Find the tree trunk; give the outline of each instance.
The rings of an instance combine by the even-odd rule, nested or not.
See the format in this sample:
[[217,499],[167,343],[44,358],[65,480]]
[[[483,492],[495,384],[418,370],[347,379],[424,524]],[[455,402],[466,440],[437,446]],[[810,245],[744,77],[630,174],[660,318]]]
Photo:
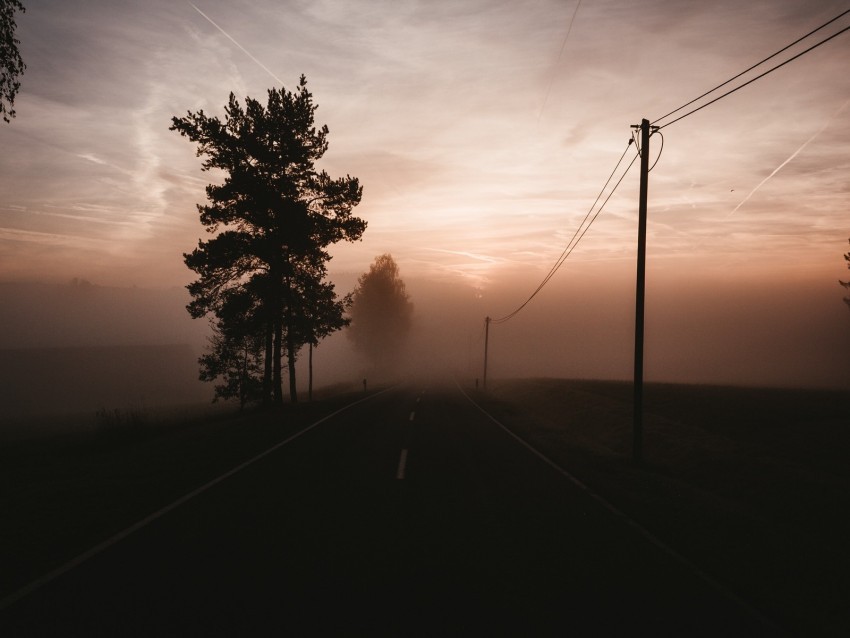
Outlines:
[[273,345],[273,321],[271,317],[271,312],[269,312],[265,328],[265,350],[264,365],[263,386],[262,405],[267,406],[271,404],[272,381]]
[[292,308],[293,302],[293,294],[291,284],[287,276],[286,285],[286,302],[287,350],[290,399],[291,403],[297,403],[297,392],[296,381],[295,358],[296,358]]
[[271,288],[270,293],[273,337],[272,370],[272,396],[274,405],[283,405],[281,364],[283,344],[282,325],[282,304],[284,280],[278,267],[273,265],[270,271]]
[[275,320],[274,359],[274,382],[273,386],[274,400],[275,405],[282,405],[283,401],[282,388],[282,370],[281,366],[282,356],[282,323],[279,317]]
[[239,391],[240,403],[240,412],[243,410],[248,398],[248,388],[250,383],[248,370],[249,354],[247,347],[243,347],[242,358],[240,373]]
[[308,377],[308,401],[312,402],[313,378],[313,345],[312,340],[309,344],[309,354]]
[[295,366],[296,356],[294,338],[290,330],[288,331],[287,338],[288,374],[289,372],[289,390],[291,403],[297,403],[296,371]]

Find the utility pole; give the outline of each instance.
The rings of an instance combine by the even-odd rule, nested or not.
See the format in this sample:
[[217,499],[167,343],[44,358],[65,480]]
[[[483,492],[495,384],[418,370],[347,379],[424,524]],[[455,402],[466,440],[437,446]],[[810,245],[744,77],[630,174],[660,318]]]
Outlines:
[[484,355],[483,385],[483,389],[486,390],[487,384],[488,353],[489,335],[489,327],[491,319],[488,315],[485,319],[485,332]]
[[636,293],[635,345],[634,366],[633,435],[633,459],[636,464],[642,463],[643,433],[643,380],[644,338],[645,276],[646,246],[647,202],[649,159],[650,122],[646,119],[642,119],[641,124],[632,126],[633,129],[640,129],[640,146],[639,151],[641,160],[640,171],[639,210]]

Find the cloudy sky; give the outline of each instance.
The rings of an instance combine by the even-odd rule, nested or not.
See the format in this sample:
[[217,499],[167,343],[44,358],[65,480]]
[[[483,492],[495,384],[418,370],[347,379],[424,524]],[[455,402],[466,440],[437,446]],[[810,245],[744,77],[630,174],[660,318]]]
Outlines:
[[[37,0],[17,20],[26,67],[14,122],[0,126],[0,278],[88,278],[102,283],[152,286],[186,282],[189,276],[179,257],[202,235],[195,209],[207,181],[190,142],[168,130],[171,116],[199,109],[220,115],[229,92],[263,98],[269,86],[293,86],[303,72],[319,105],[318,120],[330,126],[330,148],[323,165],[332,174],[358,175],[365,187],[359,214],[370,222],[363,243],[336,249],[335,270],[362,271],[375,254],[390,250],[410,274],[458,276],[485,286],[508,271],[533,277],[547,270],[589,208],[628,140],[631,124],[659,117],[846,10],[843,2],[715,2],[575,0],[282,1]],[[850,128],[850,32],[740,92],[664,130],[665,147],[650,183],[650,256],[719,269],[774,269],[782,265],[837,278],[850,229],[848,179]],[[636,165],[570,260],[633,260],[637,177]],[[805,144],[805,148],[740,206],[750,192]],[[847,15],[822,33],[829,35],[850,23]]]
[[[365,192],[357,211],[369,224],[363,241],[333,249],[332,273],[362,273],[376,254],[392,252],[406,276],[471,284],[485,294],[507,280],[514,286],[499,307],[481,310],[499,315],[534,287],[562,251],[626,147],[632,124],[664,115],[848,9],[844,1],[728,0],[700,3],[675,0],[229,0],[30,0],[17,25],[26,69],[16,106],[18,117],[0,129],[0,280],[66,281],[75,276],[106,285],[160,287],[183,285],[192,279],[181,258],[204,234],[195,209],[211,176],[202,172],[191,142],[168,130],[172,116],[200,109],[221,116],[229,92],[263,99],[269,86],[293,87],[303,72],[318,104],[317,120],[330,126],[330,148],[321,165],[332,174],[359,176]],[[664,149],[650,176],[648,273],[656,286],[782,281],[794,290],[823,289],[833,312],[846,313],[836,279],[849,276],[842,258],[850,232],[850,35],[849,31],[750,86],[662,130]],[[638,185],[637,163],[557,276],[633,279]],[[850,25],[849,13],[778,61]],[[652,139],[652,161],[661,147],[658,135]]]

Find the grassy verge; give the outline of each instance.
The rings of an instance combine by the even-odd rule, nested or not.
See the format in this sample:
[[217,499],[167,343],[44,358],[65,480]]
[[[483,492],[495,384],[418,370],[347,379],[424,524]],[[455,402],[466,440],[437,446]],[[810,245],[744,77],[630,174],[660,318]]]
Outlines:
[[650,385],[645,389],[644,465],[638,469],[631,461],[632,420],[630,383],[538,379],[495,382],[476,398],[496,417],[722,583],[782,625],[801,635],[844,635],[850,625],[848,594],[850,512],[850,392],[731,388],[702,386]]
[[0,446],[0,572],[0,599],[176,499],[252,457],[327,414],[362,396],[362,392],[323,392],[313,401],[267,410],[221,411],[216,415],[180,412],[152,414],[126,411],[105,411],[95,418],[95,427],[60,428],[48,436],[7,439]]

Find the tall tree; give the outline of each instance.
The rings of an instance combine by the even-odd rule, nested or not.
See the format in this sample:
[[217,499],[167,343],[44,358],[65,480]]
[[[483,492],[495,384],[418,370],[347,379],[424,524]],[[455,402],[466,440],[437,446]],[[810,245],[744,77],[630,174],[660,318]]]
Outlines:
[[361,275],[352,296],[350,311],[351,324],[348,330],[348,335],[355,347],[367,356],[376,368],[383,369],[394,364],[408,336],[412,323],[413,305],[406,291],[406,287],[399,274],[399,268],[390,254],[377,256],[368,272]]
[[[850,281],[843,281],[839,280],[840,285],[841,285],[850,291]],[[844,254],[844,258],[847,263],[848,269],[850,269],[850,251],[849,253]],[[850,295],[844,298],[845,303],[850,307]],[[850,239],[847,241],[850,242]]]
[[25,12],[25,8],[19,0],[0,0],[0,113],[6,123],[10,122],[10,118],[15,118],[14,101],[20,86],[19,76],[23,74],[26,67],[18,49],[19,41],[15,36],[16,24],[14,15],[16,10]]
[[282,402],[281,359],[286,354],[290,373],[290,398],[297,401],[294,364],[303,331],[296,324],[309,289],[322,286],[329,254],[325,248],[341,240],[354,241],[361,237],[367,223],[351,213],[363,194],[358,179],[348,176],[334,180],[324,171],[317,171],[314,164],[326,153],[328,128],[314,126],[315,105],[303,74],[295,91],[270,89],[266,106],[248,96],[243,107],[231,92],[223,121],[202,111],[172,118],[172,129],[198,144],[197,156],[204,156],[203,170],[220,169],[226,174],[223,183],[207,185],[208,204],[198,206],[201,222],[214,237],[184,256],[187,266],[200,277],[187,287],[194,300],[187,307],[195,318],[221,309],[222,296],[232,289],[245,289],[255,296],[261,309],[264,343],[263,402]]

